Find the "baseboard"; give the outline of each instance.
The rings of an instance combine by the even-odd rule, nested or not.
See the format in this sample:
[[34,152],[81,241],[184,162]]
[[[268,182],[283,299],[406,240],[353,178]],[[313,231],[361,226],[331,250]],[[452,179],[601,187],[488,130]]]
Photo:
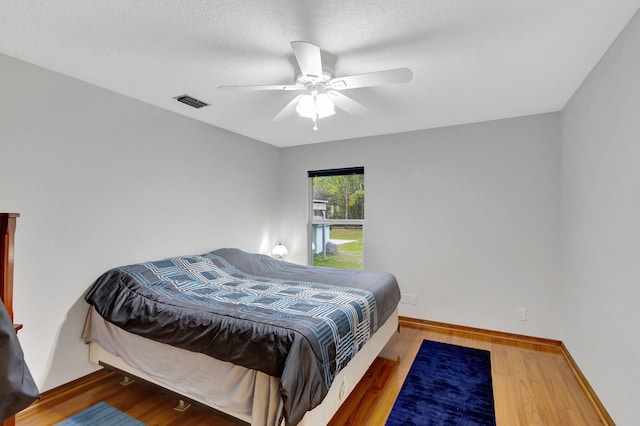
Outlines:
[[420,329],[440,330],[445,331],[455,331],[470,334],[474,334],[486,337],[491,337],[523,342],[559,347],[563,344],[558,340],[530,336],[504,332],[464,326],[406,317],[399,316],[399,325],[409,328]]
[[454,331],[469,334],[473,334],[484,337],[505,339],[509,340],[553,346],[559,348],[563,356],[569,365],[577,381],[590,402],[601,422],[606,425],[615,426],[615,423],[593,389],[562,341],[503,332],[431,321],[400,316],[399,319],[399,325],[403,327],[426,330],[445,331]]
[[17,414],[15,419],[19,421],[22,416],[27,416],[30,412],[50,408],[67,400],[72,396],[82,393],[98,383],[115,374],[105,369],[101,369],[74,380],[42,393],[41,398],[33,403],[28,407]]
[[572,356],[566,346],[562,342],[561,346],[562,354],[572,370],[580,385],[594,407],[603,424],[608,425],[615,426],[615,423],[591,386],[586,378],[583,374]]

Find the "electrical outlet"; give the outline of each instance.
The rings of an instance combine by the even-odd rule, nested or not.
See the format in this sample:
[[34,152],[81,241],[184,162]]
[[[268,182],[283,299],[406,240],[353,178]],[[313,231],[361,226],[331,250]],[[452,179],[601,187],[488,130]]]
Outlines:
[[524,307],[516,307],[516,319],[522,321],[526,321],[526,308]]
[[417,295],[413,294],[411,295],[410,296],[410,304],[412,305],[416,305],[417,303]]

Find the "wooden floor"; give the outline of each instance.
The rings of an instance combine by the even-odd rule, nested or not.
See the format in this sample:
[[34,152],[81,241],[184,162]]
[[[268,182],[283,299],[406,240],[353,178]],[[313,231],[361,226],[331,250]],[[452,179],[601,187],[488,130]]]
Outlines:
[[[505,426],[522,425],[596,425],[603,424],[580,385],[559,346],[533,341],[514,340],[507,337],[494,337],[461,331],[425,327],[420,329],[402,327],[400,333],[396,333],[332,421],[330,425],[383,425],[423,339],[489,350],[491,355],[493,386],[497,424]],[[52,425],[100,401],[104,401],[149,425],[216,425],[225,426],[234,424],[197,407],[191,407],[184,414],[173,410],[177,400],[138,382],[126,387],[117,384],[122,377],[105,372],[90,376],[89,380],[79,380],[75,387],[63,389],[62,395],[45,399],[19,414],[16,422],[17,426],[38,425]]]

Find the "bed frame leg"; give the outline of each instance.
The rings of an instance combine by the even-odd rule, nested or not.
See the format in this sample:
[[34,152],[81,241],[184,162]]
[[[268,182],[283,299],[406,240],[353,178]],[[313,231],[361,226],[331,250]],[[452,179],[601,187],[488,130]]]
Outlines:
[[190,403],[186,403],[184,400],[180,399],[179,399],[176,407],[174,407],[174,410],[181,412],[183,412],[187,410],[191,405]]
[[128,376],[124,376],[122,381],[118,382],[123,386],[128,386],[135,382],[136,381]]

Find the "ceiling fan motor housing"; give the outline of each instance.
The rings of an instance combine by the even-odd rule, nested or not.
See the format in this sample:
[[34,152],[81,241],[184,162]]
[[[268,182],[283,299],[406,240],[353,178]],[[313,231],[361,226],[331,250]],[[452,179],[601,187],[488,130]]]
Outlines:
[[296,69],[294,76],[294,81],[299,85],[305,87],[310,84],[313,85],[323,85],[323,86],[335,77],[333,70],[328,68],[323,68],[323,75],[319,76],[304,75],[300,69]]

